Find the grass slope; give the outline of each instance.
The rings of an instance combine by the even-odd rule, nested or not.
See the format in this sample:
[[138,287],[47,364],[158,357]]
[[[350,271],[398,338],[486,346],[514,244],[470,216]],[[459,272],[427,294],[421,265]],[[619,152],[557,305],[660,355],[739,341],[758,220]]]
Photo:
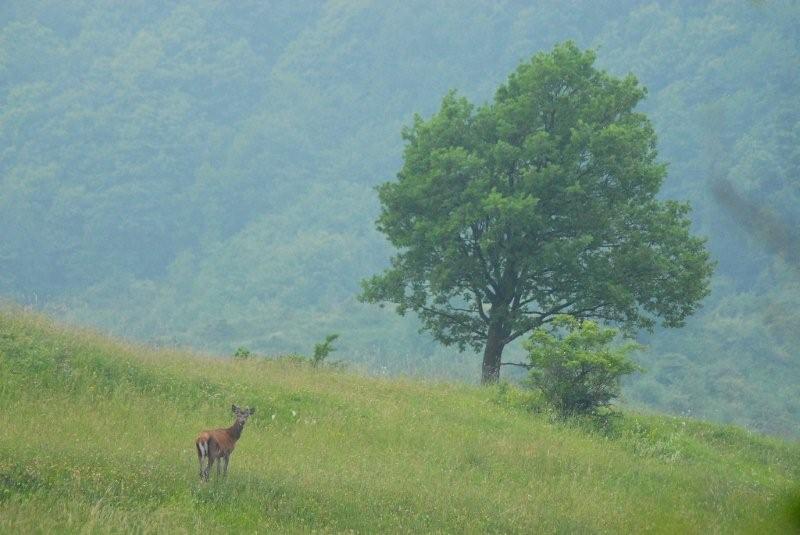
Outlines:
[[[581,422],[554,422],[545,414],[534,414],[515,404],[515,391],[413,381],[374,379],[282,361],[235,361],[129,345],[87,332],[64,328],[17,309],[0,312],[0,532],[173,532],[225,531],[494,532],[626,532],[713,533],[790,531],[790,500],[800,478],[800,446],[728,427],[667,417],[627,414],[602,433]],[[193,440],[198,430],[231,424],[230,406],[233,402],[257,407],[232,457],[228,479],[199,483]]]

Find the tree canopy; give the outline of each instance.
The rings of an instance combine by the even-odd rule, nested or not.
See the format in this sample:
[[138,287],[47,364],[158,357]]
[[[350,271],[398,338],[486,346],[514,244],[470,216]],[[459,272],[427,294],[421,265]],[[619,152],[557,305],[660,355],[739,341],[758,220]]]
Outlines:
[[365,281],[363,297],[367,301],[396,303],[401,314],[411,309],[419,315],[425,328],[443,343],[484,349],[482,380],[488,382],[498,379],[503,349],[509,342],[563,314],[617,322],[628,328],[651,328],[660,317],[666,326],[679,326],[707,293],[712,267],[703,239],[691,235],[688,204],[656,199],[667,170],[657,159],[655,134],[647,117],[634,109],[646,92],[632,75],[620,79],[594,67],[595,53],[567,41],[519,66],[489,104],[477,108],[452,91],[443,100],[441,109],[427,121],[418,116],[403,135],[407,143],[397,180],[383,184],[378,191],[382,207],[377,226],[398,250],[388,270]]

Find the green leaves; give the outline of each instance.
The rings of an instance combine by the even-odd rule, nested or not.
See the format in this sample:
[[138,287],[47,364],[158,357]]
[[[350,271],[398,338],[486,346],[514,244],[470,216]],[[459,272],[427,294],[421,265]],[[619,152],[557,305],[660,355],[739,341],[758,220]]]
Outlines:
[[620,378],[640,370],[628,357],[629,353],[638,348],[637,343],[618,346],[611,345],[617,335],[616,329],[603,328],[591,320],[581,321],[571,316],[564,315],[554,318],[551,330],[537,329],[524,344],[532,367],[528,381],[530,385],[541,390],[547,400],[562,414],[591,413],[610,404],[612,400],[620,395]]
[[312,367],[318,367],[335,349],[333,346],[333,342],[339,338],[339,334],[334,333],[332,334],[328,334],[322,342],[315,344],[313,354],[310,360]]
[[629,328],[653,326],[658,316],[669,326],[679,325],[707,292],[711,266],[702,240],[690,236],[687,206],[655,199],[666,172],[665,165],[656,161],[655,135],[647,117],[633,110],[646,93],[632,75],[619,79],[594,68],[595,54],[567,41],[521,65],[498,90],[493,102],[477,108],[452,91],[445,96],[439,111],[427,120],[418,117],[402,134],[407,143],[399,178],[378,188],[382,209],[377,226],[399,250],[388,271],[365,282],[362,299],[373,302],[394,301],[402,314],[411,309],[421,316],[425,328],[444,344],[481,348],[493,326],[499,348],[517,337],[552,320],[560,312],[618,322]]

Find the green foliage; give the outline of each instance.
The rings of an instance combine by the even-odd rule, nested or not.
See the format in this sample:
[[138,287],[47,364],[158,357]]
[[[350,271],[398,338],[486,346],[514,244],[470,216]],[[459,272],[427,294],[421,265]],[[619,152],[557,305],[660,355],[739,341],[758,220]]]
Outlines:
[[315,344],[313,354],[310,360],[312,367],[318,367],[334,350],[332,343],[339,338],[339,334],[330,334],[326,336],[324,341],[319,343]]
[[568,315],[555,317],[550,330],[542,328],[536,329],[525,344],[532,367],[528,380],[530,385],[541,390],[547,400],[561,413],[566,415],[596,413],[598,409],[608,407],[614,399],[621,395],[621,378],[641,369],[629,359],[629,354],[639,347],[635,344],[616,346],[611,345],[617,335],[616,329],[603,328],[591,320],[580,320]]
[[327,369],[345,369],[345,363],[338,361],[331,362],[326,360],[329,355],[336,350],[333,346],[333,342],[339,338],[339,334],[330,334],[326,336],[324,341],[315,344],[313,354],[309,357],[303,354],[295,353],[282,354],[271,359],[291,364],[291,365],[304,367],[309,365],[313,368],[323,367]]
[[427,121],[416,115],[413,125],[404,131],[404,163],[396,181],[383,184],[378,190],[382,209],[377,226],[398,250],[390,269],[363,282],[365,301],[396,303],[398,312],[416,311],[428,331],[443,344],[480,349],[485,346],[484,380],[499,375],[499,361],[503,346],[561,313],[620,322],[627,327],[652,327],[659,316],[667,327],[680,326],[707,293],[712,267],[702,239],[690,235],[689,205],[657,199],[667,167],[656,159],[654,130],[645,115],[634,110],[646,93],[632,75],[620,79],[594,67],[595,54],[567,42],[520,65],[497,91],[493,102],[477,108],[452,91],[443,100],[440,110]]
[[245,347],[241,346],[236,349],[233,355],[233,358],[239,360],[245,360],[253,357],[253,353]]

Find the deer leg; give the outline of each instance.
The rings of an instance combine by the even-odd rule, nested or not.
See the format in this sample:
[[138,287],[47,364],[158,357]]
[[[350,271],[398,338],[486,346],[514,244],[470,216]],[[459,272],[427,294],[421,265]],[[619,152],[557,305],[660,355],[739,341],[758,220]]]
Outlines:
[[204,470],[203,461],[206,456],[206,447],[203,443],[198,441],[196,445],[198,457],[199,469],[199,477],[204,480]]
[[227,477],[229,460],[229,455],[226,455],[224,458],[224,476]]
[[211,469],[214,463],[214,458],[210,456],[208,458],[208,463],[205,470],[205,480],[208,481],[209,479]]
[[217,469],[216,471],[217,475],[218,480],[221,474],[222,460],[220,458],[217,464]]

